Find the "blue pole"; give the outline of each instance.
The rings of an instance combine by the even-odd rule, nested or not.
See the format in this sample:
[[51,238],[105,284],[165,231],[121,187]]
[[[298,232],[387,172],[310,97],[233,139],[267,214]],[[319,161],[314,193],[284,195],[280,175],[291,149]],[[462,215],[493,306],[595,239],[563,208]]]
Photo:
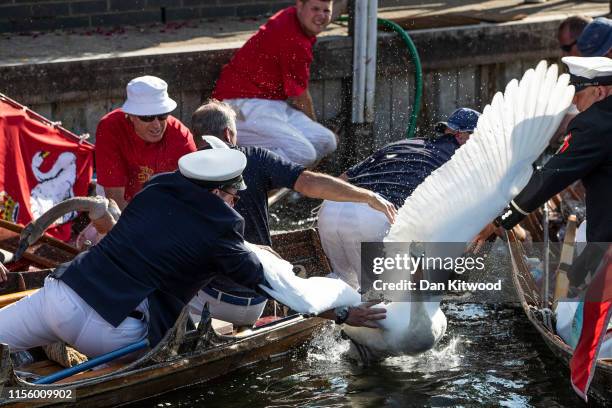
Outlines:
[[124,347],[100,356],[88,361],[66,369],[45,377],[43,377],[33,382],[35,384],[51,384],[63,379],[97,366],[124,356],[131,353],[145,348],[149,346],[149,341],[146,339]]

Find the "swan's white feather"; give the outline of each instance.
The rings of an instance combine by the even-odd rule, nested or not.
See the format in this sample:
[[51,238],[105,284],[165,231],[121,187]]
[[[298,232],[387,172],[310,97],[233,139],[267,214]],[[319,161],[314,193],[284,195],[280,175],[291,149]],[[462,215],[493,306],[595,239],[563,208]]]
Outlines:
[[393,225],[385,240],[392,242],[468,242],[483,227],[502,211],[504,207],[526,184],[532,173],[532,164],[547,145],[570,105],[574,87],[569,86],[567,75],[558,76],[556,64],[547,69],[546,62],[542,60],[534,70],[527,70],[520,82],[513,80],[507,85],[504,94],[498,93],[494,96],[492,103],[485,108],[474,133],[467,143],[456,152],[452,159],[434,172],[418,186],[399,211],[399,221]]

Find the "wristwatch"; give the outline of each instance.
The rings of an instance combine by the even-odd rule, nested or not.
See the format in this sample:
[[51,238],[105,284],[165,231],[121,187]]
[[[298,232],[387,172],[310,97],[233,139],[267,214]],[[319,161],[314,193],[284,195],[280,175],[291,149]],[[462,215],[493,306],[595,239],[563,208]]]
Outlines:
[[339,325],[345,323],[349,316],[350,310],[350,308],[345,306],[346,307],[341,307],[334,309],[335,317],[334,322]]

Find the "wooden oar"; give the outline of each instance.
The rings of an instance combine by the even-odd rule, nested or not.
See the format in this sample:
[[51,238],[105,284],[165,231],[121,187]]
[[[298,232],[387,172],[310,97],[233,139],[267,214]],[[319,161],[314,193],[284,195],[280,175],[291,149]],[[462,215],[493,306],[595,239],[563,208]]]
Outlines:
[[149,341],[146,339],[97,357],[88,361],[55,373],[45,377],[40,378],[32,383],[36,384],[51,384],[71,376],[119,358],[140,350],[149,346]]
[[568,218],[564,240],[560,256],[560,262],[557,271],[553,301],[553,308],[555,308],[559,299],[566,297],[569,291],[569,284],[568,273],[572,263],[575,246],[575,239],[577,224],[577,217],[572,214]]
[[0,296],[0,308],[16,302],[21,299],[36,292],[39,289],[33,289],[29,290],[23,291]]

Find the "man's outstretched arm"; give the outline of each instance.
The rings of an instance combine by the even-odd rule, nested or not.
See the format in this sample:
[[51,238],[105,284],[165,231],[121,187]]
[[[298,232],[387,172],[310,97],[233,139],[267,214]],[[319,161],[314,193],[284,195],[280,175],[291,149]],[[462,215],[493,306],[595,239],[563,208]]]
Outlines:
[[394,205],[379,195],[369,190],[355,186],[338,178],[323,174],[304,170],[296,181],[293,189],[311,198],[315,198],[343,202],[354,202],[365,203],[374,209],[383,212],[387,217],[390,223],[394,223],[397,211]]

